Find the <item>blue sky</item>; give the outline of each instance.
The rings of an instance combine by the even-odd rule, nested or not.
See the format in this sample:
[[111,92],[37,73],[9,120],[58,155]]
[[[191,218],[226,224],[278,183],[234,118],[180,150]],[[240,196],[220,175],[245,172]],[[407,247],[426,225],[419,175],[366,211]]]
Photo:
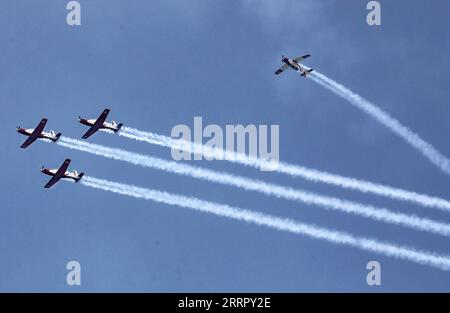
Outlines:
[[[176,124],[193,125],[193,116],[202,116],[205,124],[280,124],[280,157],[282,161],[390,185],[450,199],[450,177],[443,174],[407,144],[371,118],[318,85],[291,72],[274,76],[282,55],[313,54],[306,63],[377,104],[450,157],[449,76],[449,1],[382,1],[382,26],[370,28],[366,23],[366,1],[189,1],[81,1],[82,26],[67,27],[65,1],[3,1],[0,16],[0,67],[1,141],[5,145],[0,158],[3,168],[0,197],[0,291],[396,291],[450,291],[450,273],[333,244],[174,207],[126,197],[63,182],[48,191],[42,188],[48,178],[38,172],[41,165],[56,167],[68,156],[74,169],[85,171],[88,175],[237,206],[449,255],[449,239],[340,213],[153,170],[136,167],[41,142],[26,150],[18,149],[24,137],[14,132],[15,126],[34,127],[43,116],[49,119],[47,127],[70,137],[81,137],[86,128],[75,121],[79,114],[95,117],[106,107],[112,109],[110,117],[126,125],[167,135]],[[189,163],[281,184],[450,222],[449,214],[408,204],[221,162],[193,161]],[[170,159],[170,151],[99,132],[88,141]],[[66,262],[77,259],[82,266],[82,286],[66,286]],[[382,265],[382,286],[366,286],[366,264],[375,259]]]

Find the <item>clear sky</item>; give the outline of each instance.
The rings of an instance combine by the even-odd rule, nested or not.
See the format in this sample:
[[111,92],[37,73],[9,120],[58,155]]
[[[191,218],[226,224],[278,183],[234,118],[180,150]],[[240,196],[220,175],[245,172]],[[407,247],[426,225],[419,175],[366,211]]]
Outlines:
[[[450,178],[383,126],[332,93],[290,71],[278,77],[272,74],[280,65],[280,54],[295,56],[310,53],[307,64],[377,104],[436,147],[445,155],[450,156],[450,76],[449,0],[382,1],[382,26],[371,27],[366,24],[366,1],[274,1],[169,1],[81,0],[81,26],[69,27],[66,23],[66,1],[0,0],[0,86],[2,163],[0,226],[0,291],[344,291],[450,291],[450,272],[443,271],[325,242],[188,210],[136,199],[62,182],[47,191],[42,188],[48,178],[39,172],[39,166],[58,167],[67,156],[72,159],[71,167],[91,176],[206,199],[391,242],[450,255],[449,239],[337,212],[153,170],[133,166],[38,141],[26,150],[18,148],[25,138],[14,131],[16,126],[34,127],[43,116],[50,119],[46,127],[78,139],[87,129],[76,121],[79,114],[95,118],[105,107],[111,108],[110,117],[131,127],[168,135],[176,124],[193,125],[193,116],[202,116],[205,124],[280,124],[280,160],[450,199]],[[450,216],[439,211],[253,169],[225,162],[191,161],[187,164],[216,169],[329,195],[449,222]],[[170,150],[99,132],[88,141],[170,159]],[[366,284],[366,263],[374,259],[382,263],[382,286],[370,287]],[[66,286],[66,262],[79,260],[82,270],[82,286]]]

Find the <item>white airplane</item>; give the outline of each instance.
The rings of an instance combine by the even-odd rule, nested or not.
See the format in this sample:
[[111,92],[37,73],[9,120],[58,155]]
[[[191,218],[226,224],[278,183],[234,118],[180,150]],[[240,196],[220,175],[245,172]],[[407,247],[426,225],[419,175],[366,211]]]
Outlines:
[[85,119],[80,116],[79,118],[79,122],[90,127],[86,133],[81,138],[86,139],[96,132],[100,129],[107,129],[111,130],[115,133],[119,131],[123,125],[123,123],[121,123],[117,124],[115,121],[111,121],[111,123],[105,122],[106,119],[110,111],[109,109],[105,109],[100,116],[96,119]]
[[28,136],[27,140],[21,145],[21,148],[25,148],[29,146],[31,144],[38,139],[48,139],[52,141],[52,142],[56,142],[59,138],[61,135],[61,133],[54,134],[56,133],[53,130],[49,132],[44,132],[44,128],[47,122],[47,118],[43,118],[35,129],[27,129],[20,127],[20,126],[16,128],[16,131],[23,135]]
[[280,74],[289,67],[294,70],[300,73],[302,74],[300,75],[306,78],[308,74],[312,72],[314,70],[312,69],[308,69],[300,64],[298,63],[301,61],[311,56],[311,55],[307,54],[306,55],[294,58],[295,59],[290,59],[286,57],[283,54],[282,58],[283,66],[276,71],[275,74],[278,75]]
[[84,173],[79,173],[79,175],[75,169],[73,172],[66,171],[71,161],[70,159],[66,159],[59,169],[50,169],[43,167],[41,168],[41,172],[52,177],[45,186],[45,188],[49,188],[59,181],[62,178],[68,178],[73,180],[77,182],[83,177]]

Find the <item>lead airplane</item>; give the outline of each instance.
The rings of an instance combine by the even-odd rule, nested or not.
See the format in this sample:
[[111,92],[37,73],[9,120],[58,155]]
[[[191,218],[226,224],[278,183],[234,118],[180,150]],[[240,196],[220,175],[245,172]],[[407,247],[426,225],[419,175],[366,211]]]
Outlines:
[[47,132],[43,131],[47,122],[47,118],[43,118],[37,126],[37,127],[33,129],[29,129],[21,128],[19,125],[15,130],[21,134],[28,136],[28,137],[25,141],[21,146],[21,148],[25,148],[27,147],[31,144],[38,139],[48,139],[52,141],[52,142],[56,142],[60,137],[62,133],[57,133],[56,135],[54,131]]
[[313,70],[314,69],[309,69],[301,65],[299,62],[311,56],[310,54],[307,54],[302,56],[291,59],[288,58],[283,55],[282,58],[282,62],[284,63],[281,68],[280,68],[275,72],[276,76],[280,74],[289,67],[294,70],[302,74],[300,75],[306,78],[308,74],[312,72]]
[[79,173],[79,175],[75,169],[73,172],[66,171],[71,161],[70,159],[66,159],[63,164],[58,168],[60,169],[48,169],[43,167],[41,168],[41,172],[52,177],[45,186],[45,188],[49,188],[59,181],[62,178],[66,178],[71,179],[77,182],[83,177],[84,173]]
[[111,130],[115,133],[119,131],[123,125],[123,123],[121,123],[117,124],[114,120],[110,123],[106,122],[105,121],[110,111],[109,109],[105,109],[100,116],[96,119],[85,119],[80,116],[79,117],[79,122],[90,127],[86,133],[82,136],[83,140],[88,138],[95,133],[100,129],[107,129]]

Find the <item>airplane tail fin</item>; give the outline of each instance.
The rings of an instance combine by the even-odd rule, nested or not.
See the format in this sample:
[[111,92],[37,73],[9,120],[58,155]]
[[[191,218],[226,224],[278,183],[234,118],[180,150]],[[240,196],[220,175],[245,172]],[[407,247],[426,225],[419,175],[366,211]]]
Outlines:
[[309,75],[313,70],[314,69],[310,69],[305,71],[300,75],[306,78],[308,74]]

